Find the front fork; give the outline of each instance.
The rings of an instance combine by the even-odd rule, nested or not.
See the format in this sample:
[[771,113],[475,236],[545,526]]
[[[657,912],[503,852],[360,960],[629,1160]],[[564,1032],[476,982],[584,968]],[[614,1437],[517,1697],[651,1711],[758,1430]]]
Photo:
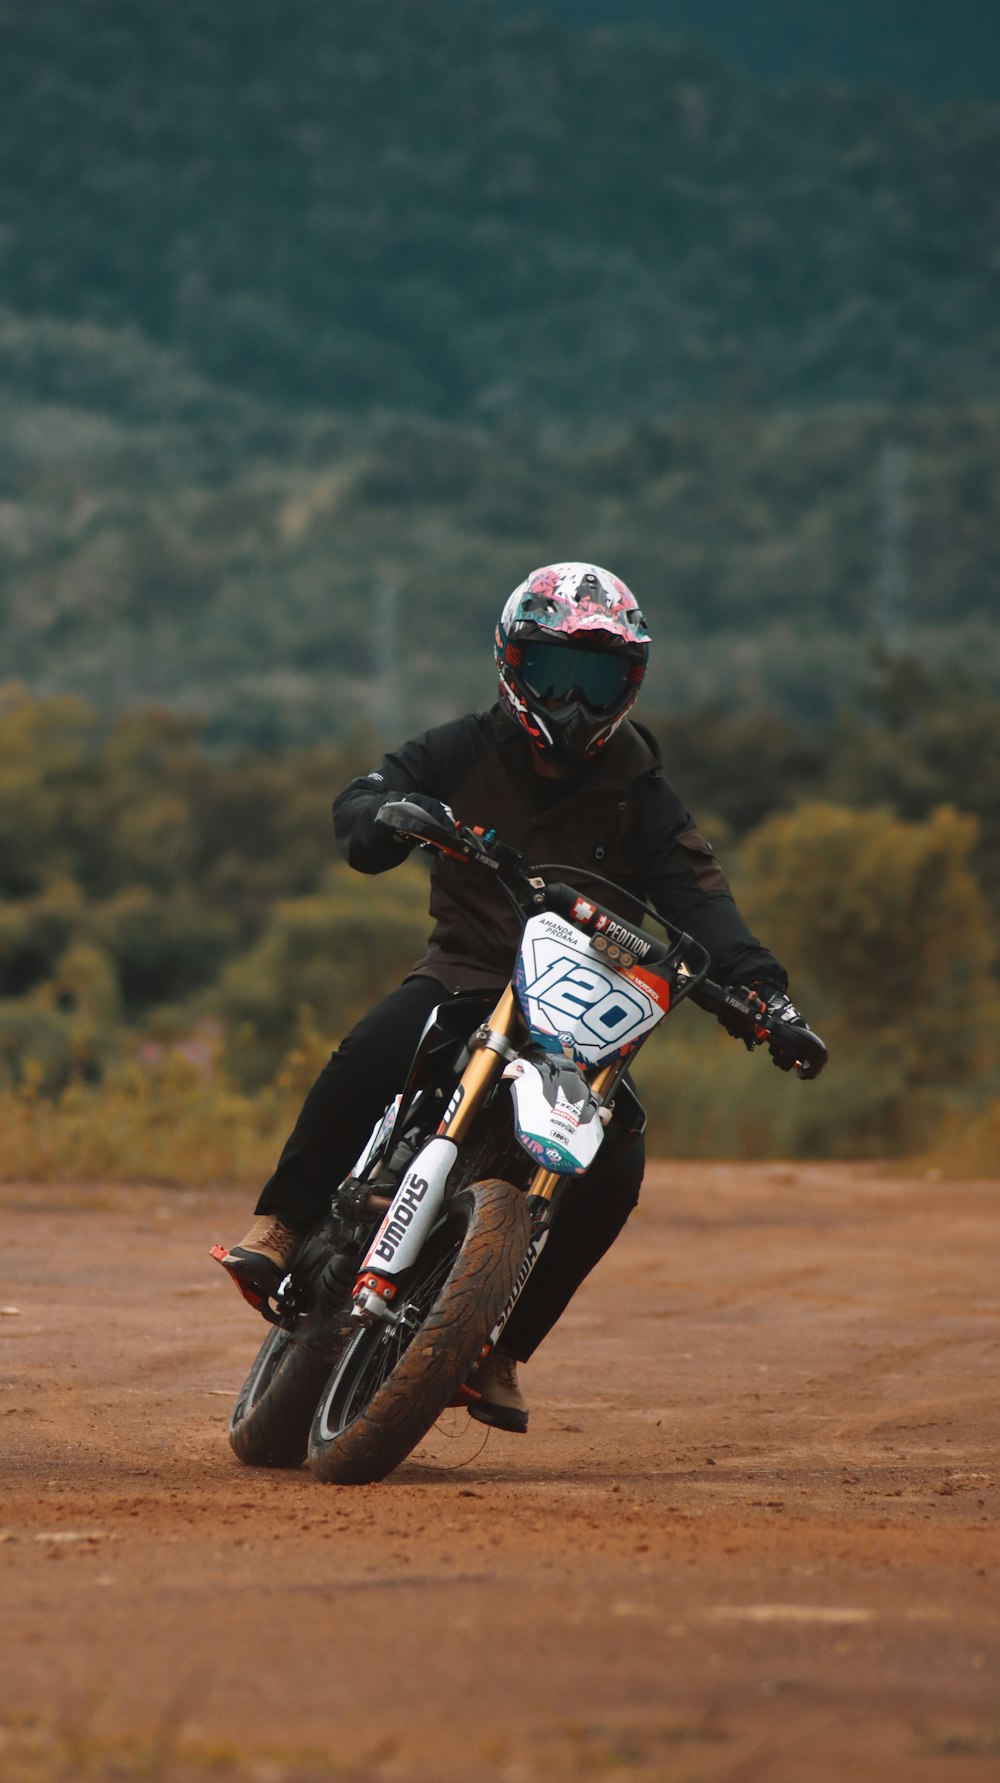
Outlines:
[[485,1096],[512,1053],[511,1036],[517,1020],[513,988],[508,985],[479,1034],[479,1043],[462,1074],[435,1135],[413,1159],[363,1260],[355,1287],[353,1319],[367,1325],[379,1320],[399,1321],[392,1305],[398,1293],[397,1277],[403,1274],[419,1252],[442,1207],[448,1176],[461,1144]]
[[[513,988],[508,985],[478,1036],[478,1045],[462,1075],[434,1138],[421,1150],[407,1172],[362,1263],[355,1288],[353,1319],[368,1325],[380,1320],[396,1324],[400,1315],[392,1308],[399,1288],[396,1280],[416,1257],[443,1204],[448,1175],[460,1144],[464,1140],[488,1090],[512,1055],[511,1037],[517,1021],[517,1008]],[[545,1247],[554,1211],[554,1199],[566,1176],[539,1167],[528,1186],[527,1202],[532,1222],[532,1240],[509,1297],[477,1360],[477,1367],[495,1347]],[[621,1061],[613,1061],[596,1074],[591,1087],[599,1099],[612,1090],[622,1070]],[[392,1276],[385,1272],[391,1262]]]
[[[515,1024],[516,1004],[513,989],[508,986],[481,1033],[483,1037],[462,1077],[438,1131],[440,1135],[461,1143],[485,1092],[509,1057],[510,1035]],[[534,1220],[540,1220],[546,1226],[550,1223],[553,1197],[566,1176],[539,1167],[528,1188],[528,1204]],[[590,1083],[591,1090],[600,1100],[614,1086],[623,1069],[621,1060],[615,1060],[604,1066]]]

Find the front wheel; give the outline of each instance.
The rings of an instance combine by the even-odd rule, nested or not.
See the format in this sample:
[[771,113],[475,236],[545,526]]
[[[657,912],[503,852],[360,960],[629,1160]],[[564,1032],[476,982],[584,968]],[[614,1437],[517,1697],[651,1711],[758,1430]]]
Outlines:
[[398,1322],[383,1322],[357,1331],[350,1339],[319,1400],[309,1439],[308,1465],[321,1481],[357,1485],[385,1478],[415,1448],[465,1382],[509,1296],[530,1244],[530,1221],[524,1197],[508,1183],[493,1178],[464,1187],[449,1198],[439,1224],[429,1236],[398,1304]]

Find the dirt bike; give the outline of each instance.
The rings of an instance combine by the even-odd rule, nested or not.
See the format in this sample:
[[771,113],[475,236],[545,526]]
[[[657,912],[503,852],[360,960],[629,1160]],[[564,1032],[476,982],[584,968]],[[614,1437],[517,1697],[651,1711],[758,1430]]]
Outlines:
[[490,832],[442,822],[405,798],[384,803],[375,820],[400,838],[490,872],[516,910],[522,928],[513,977],[497,1001],[461,995],[442,1002],[428,1020],[403,1087],[379,1122],[350,1175],[334,1190],[329,1213],[302,1242],[272,1301],[257,1305],[272,1326],[240,1392],[229,1426],[232,1450],[247,1465],[308,1466],[322,1481],[347,1484],[381,1480],[410,1454],[449,1405],[477,1407],[476,1370],[496,1346],[558,1220],[600,1149],[640,1133],[646,1120],[626,1074],[639,1049],[667,1014],[692,995],[750,1043],[791,1046],[798,1074],[815,1078],[827,1057],[817,1035],[771,1017],[762,999],[711,983],[706,949],[648,909],[666,937],[656,938],[550,874],[576,869],[533,865]]

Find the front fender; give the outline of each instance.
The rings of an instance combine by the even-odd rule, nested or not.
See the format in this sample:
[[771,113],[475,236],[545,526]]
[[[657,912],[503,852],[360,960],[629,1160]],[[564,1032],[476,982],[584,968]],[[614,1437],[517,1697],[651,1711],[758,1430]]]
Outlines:
[[592,1092],[579,1065],[561,1055],[542,1053],[529,1057],[520,1056],[505,1067],[503,1077],[511,1082],[517,1140],[533,1159],[555,1173],[571,1176],[581,1176],[591,1165],[603,1141],[606,1112]]

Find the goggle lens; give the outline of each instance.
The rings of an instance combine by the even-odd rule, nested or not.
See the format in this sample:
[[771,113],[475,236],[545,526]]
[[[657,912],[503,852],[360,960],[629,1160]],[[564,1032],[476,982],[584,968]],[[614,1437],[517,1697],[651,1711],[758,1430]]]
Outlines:
[[580,649],[567,648],[541,643],[531,643],[525,649],[521,677],[528,690],[539,700],[553,699],[560,702],[574,696],[583,700],[597,712],[613,710],[623,699],[631,680],[632,663],[627,657]]

